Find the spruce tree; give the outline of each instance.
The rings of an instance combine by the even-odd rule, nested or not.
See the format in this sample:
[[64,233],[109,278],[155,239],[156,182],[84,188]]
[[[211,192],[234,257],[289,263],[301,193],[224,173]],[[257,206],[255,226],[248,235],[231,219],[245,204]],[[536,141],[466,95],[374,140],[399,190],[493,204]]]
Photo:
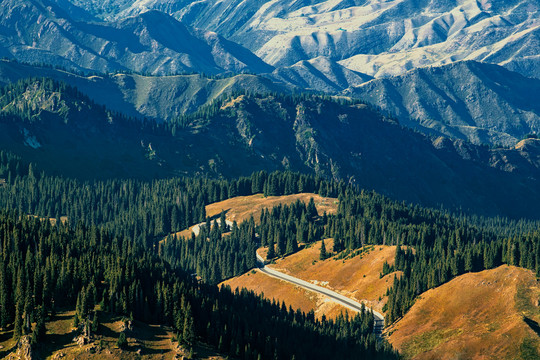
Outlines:
[[36,324],[32,333],[32,344],[36,344],[43,340],[44,337],[46,332],[45,321],[45,315],[44,310],[42,306],[38,306],[36,310]]
[[320,251],[320,260],[325,260],[327,257],[326,249],[325,247],[324,238],[321,242]]
[[273,259],[276,257],[275,248],[275,242],[273,236],[271,236],[269,240],[267,256],[268,261],[269,260]]
[[182,339],[187,348],[190,349],[194,346],[195,340],[195,328],[193,316],[191,308],[191,304],[187,303],[184,312],[184,321],[182,335]]

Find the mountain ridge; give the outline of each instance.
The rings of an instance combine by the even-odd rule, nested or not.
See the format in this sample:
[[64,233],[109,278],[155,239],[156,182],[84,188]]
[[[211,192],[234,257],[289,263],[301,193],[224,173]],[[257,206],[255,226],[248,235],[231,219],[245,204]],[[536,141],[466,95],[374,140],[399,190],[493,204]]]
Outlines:
[[[403,127],[365,105],[341,100],[331,100],[311,95],[285,96],[279,95],[235,95],[191,115],[157,126],[117,120],[101,107],[90,106],[80,120],[76,118],[65,121],[66,110],[45,111],[38,116],[32,110],[29,115],[15,116],[6,110],[1,126],[3,147],[36,163],[44,162],[58,173],[66,176],[101,177],[115,176],[162,177],[183,175],[221,177],[237,177],[261,170],[290,170],[317,174],[322,177],[346,180],[362,188],[374,190],[392,198],[434,207],[442,205],[448,209],[491,215],[497,214],[513,217],[534,217],[540,198],[535,185],[540,177],[540,147],[535,139],[529,139],[515,149],[492,149],[442,137],[433,139]],[[15,99],[37,99],[34,82],[27,81]],[[82,100],[71,95],[69,103],[78,109]],[[31,101],[24,109],[35,108]]]
[[41,62],[77,70],[106,72],[123,71],[129,70],[139,72],[155,74],[172,74],[186,72],[198,72],[212,74],[231,72],[248,72],[253,73],[270,72],[274,69],[254,55],[250,51],[211,32],[193,29],[165,14],[157,11],[148,11],[136,16],[109,23],[103,23],[76,21],[70,18],[68,13],[47,0],[27,1],[6,0],[0,11],[1,18],[0,23],[4,28],[3,36],[0,36],[0,48],[3,48],[3,56],[9,56],[25,62]]
[[402,124],[422,132],[470,141],[476,144],[511,147],[528,134],[538,134],[540,130],[540,107],[535,99],[540,92],[540,79],[528,78],[499,66],[471,61],[465,61],[438,67],[417,68],[397,77],[374,80],[346,90],[345,94],[362,99],[397,117]]
[[0,84],[5,85],[30,77],[37,78],[51,78],[71,84],[90,97],[97,103],[105,106],[109,109],[139,119],[145,118],[152,119],[158,122],[167,121],[178,116],[196,111],[199,107],[208,105],[223,96],[238,92],[268,93],[273,92],[289,93],[296,89],[288,85],[273,82],[269,79],[255,75],[243,74],[211,78],[200,74],[184,75],[154,76],[126,73],[85,75],[55,68],[34,65],[24,64],[9,60],[0,60]]
[[[229,0],[218,2],[204,0],[194,3],[183,1],[174,3],[170,0],[126,1],[109,19],[126,17],[151,9],[163,11],[193,26],[212,30],[248,48],[268,63],[277,67],[290,66],[302,60],[308,60],[321,56],[326,56],[350,69],[376,77],[399,75],[412,68],[430,65],[442,65],[461,60],[473,60],[499,64],[526,76],[540,78],[540,59],[537,51],[540,41],[539,7],[537,2],[530,0],[516,0],[501,2],[487,0],[433,1],[429,0],[355,1],[333,1],[329,0],[301,1],[289,0],[267,1],[261,0],[248,3],[241,0]],[[77,0],[76,4],[87,9],[99,8],[107,1],[97,0]]]

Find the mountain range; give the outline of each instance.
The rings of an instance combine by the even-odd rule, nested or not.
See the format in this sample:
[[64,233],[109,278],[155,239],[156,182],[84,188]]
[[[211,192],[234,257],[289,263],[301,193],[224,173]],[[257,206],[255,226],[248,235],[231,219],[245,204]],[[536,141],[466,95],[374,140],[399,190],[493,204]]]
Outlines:
[[0,11],[0,24],[2,28],[0,39],[0,55],[26,62],[51,64],[71,69],[102,72],[131,71],[152,74],[201,73],[214,74],[228,72],[248,72],[253,73],[270,72],[273,68],[241,46],[225,39],[213,32],[194,29],[161,12],[151,11],[115,22],[103,23],[76,21],[62,8],[51,2],[45,1],[23,1],[9,0],[3,2]]
[[300,61],[326,56],[350,69],[377,77],[401,74],[415,67],[445,64],[461,60],[473,60],[501,65],[530,77],[540,77],[539,57],[538,52],[540,29],[539,14],[540,6],[536,0],[514,0],[504,1],[482,0],[392,0],[388,1],[376,0],[297,0],[255,1],[229,0],[221,1],[203,0],[199,1],[145,0],[122,1],[114,6],[107,0],[75,0],[76,4],[105,19],[119,19],[139,14],[150,9],[163,11],[192,26],[213,31],[248,48],[266,62],[277,67],[293,65]]
[[382,79],[375,79],[359,86],[347,89],[346,93],[350,96],[359,98],[376,105],[385,112],[397,117],[402,125],[417,129],[422,132],[431,133],[469,141],[476,144],[486,144],[492,146],[513,146],[528,134],[536,134],[540,132],[540,104],[537,99],[540,92],[540,80],[535,78],[527,78],[517,73],[496,65],[467,61],[436,67],[415,69],[399,76]]
[[431,138],[403,127],[363,104],[325,99],[317,96],[251,95],[235,95],[202,109],[197,113],[158,127],[123,118],[108,111],[74,89],[60,85],[49,85],[49,80],[25,81],[2,89],[1,136],[3,147],[53,173],[86,178],[118,176],[131,177],[161,177],[175,175],[208,175],[222,177],[246,175],[258,170],[291,170],[312,173],[325,177],[346,180],[363,188],[372,189],[395,198],[430,206],[444,206],[450,209],[489,215],[502,214],[512,217],[528,217],[538,213],[540,201],[537,184],[540,174],[540,139],[523,140],[514,149],[493,149],[443,137]]
[[[51,130],[52,123],[5,129],[19,140],[4,139],[4,148],[20,151],[34,160],[61,156],[61,141],[52,146],[58,152],[47,153],[47,139],[62,135],[89,140],[71,153],[73,165],[79,155],[100,167],[92,158],[115,164],[122,158],[87,153],[95,146],[116,155],[114,142],[102,144],[103,139],[125,139],[126,152],[137,165],[113,167],[111,175],[146,176],[143,171],[130,172],[151,161],[149,173],[163,176],[190,174],[228,177],[246,174],[259,168],[306,171],[327,177],[344,179],[397,198],[427,205],[513,216],[527,216],[525,209],[536,196],[535,183],[538,178],[538,150],[536,138],[539,128],[540,108],[536,105],[540,84],[533,70],[538,57],[534,55],[538,8],[534,2],[524,0],[501,3],[461,1],[319,1],[189,2],[147,1],[121,2],[49,0],[6,0],[0,10],[2,30],[0,37],[1,54],[11,60],[0,60],[0,83],[9,84],[28,77],[49,78],[75,86],[95,107],[118,115],[96,115],[99,129],[83,135],[81,127]],[[493,41],[520,44],[520,50],[493,64],[459,59],[488,59],[476,56],[483,47],[496,51]],[[275,100],[287,93],[324,92],[335,96],[335,104],[370,104],[361,109],[343,105],[317,105],[317,99]],[[148,132],[134,124],[143,119],[150,120],[166,132]],[[106,125],[110,116],[134,118],[113,128]],[[436,54],[417,63],[413,52],[430,50]],[[406,65],[387,60],[390,53],[409,58]],[[365,56],[372,62],[370,66],[358,66],[351,59]],[[384,58],[385,67],[369,67]],[[503,201],[501,193],[513,194]],[[458,47],[465,36],[471,39]],[[524,199],[517,204],[508,199]],[[43,145],[34,150],[31,144]]]

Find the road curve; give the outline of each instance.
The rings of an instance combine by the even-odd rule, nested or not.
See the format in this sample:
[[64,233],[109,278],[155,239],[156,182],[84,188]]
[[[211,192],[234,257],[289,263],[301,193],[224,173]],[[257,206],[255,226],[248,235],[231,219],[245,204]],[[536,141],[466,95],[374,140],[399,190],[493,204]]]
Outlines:
[[[308,290],[321,294],[329,298],[347,308],[358,312],[362,311],[362,304],[352,299],[346,297],[329,289],[322,287],[283,273],[265,266],[265,261],[257,252],[257,258],[258,270],[267,275],[296,285]],[[382,331],[384,327],[384,316],[378,312],[364,306],[365,309],[371,310],[374,316],[374,332],[379,338],[382,334]]]
[[[362,311],[363,304],[329,289],[319,286],[313,284],[303,280],[272,269],[265,266],[265,260],[256,252],[258,270],[267,275],[299,286],[303,288],[323,295],[329,298],[335,302],[351,310],[359,312]],[[371,311],[374,316],[374,334],[379,337],[381,337],[384,326],[384,316],[378,312],[364,306],[364,308]],[[206,224],[204,222],[193,226],[191,230],[196,236],[200,233],[200,228]],[[229,220],[226,220],[227,225],[232,227],[233,222]]]

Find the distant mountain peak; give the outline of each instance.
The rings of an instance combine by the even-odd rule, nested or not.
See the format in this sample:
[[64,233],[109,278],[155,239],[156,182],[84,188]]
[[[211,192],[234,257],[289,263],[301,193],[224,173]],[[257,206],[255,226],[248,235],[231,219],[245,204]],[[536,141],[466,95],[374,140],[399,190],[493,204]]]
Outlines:
[[248,50],[217,35],[196,30],[165,13],[151,9],[115,22],[102,23],[92,23],[72,19],[68,11],[57,11],[56,5],[45,1],[13,0],[5,0],[0,11],[0,23],[3,27],[3,35],[0,39],[0,47],[6,55],[25,62],[44,63],[80,70],[106,72],[125,70],[156,74],[199,72],[210,74],[247,72],[252,73],[272,72],[273,68],[262,61]]

